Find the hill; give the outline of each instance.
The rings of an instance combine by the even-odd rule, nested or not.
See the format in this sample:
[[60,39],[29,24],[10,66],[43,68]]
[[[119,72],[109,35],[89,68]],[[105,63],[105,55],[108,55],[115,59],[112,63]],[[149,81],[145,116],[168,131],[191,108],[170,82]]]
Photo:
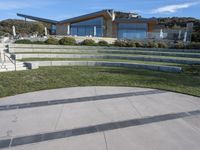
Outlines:
[[14,25],[16,28],[16,33],[24,35],[25,34],[29,34],[38,33],[40,36],[40,34],[44,34],[44,30],[45,26],[43,23],[31,21],[27,21],[25,22],[24,20],[8,19],[6,20],[4,20],[0,22],[0,35],[7,34],[12,34],[12,26]]
[[195,42],[200,42],[200,20],[198,19],[193,18],[189,17],[173,17],[171,18],[158,18],[158,21],[160,25],[164,25],[168,28],[183,27],[185,27],[187,23],[188,23],[192,22],[194,25],[194,31],[192,37],[192,41]]

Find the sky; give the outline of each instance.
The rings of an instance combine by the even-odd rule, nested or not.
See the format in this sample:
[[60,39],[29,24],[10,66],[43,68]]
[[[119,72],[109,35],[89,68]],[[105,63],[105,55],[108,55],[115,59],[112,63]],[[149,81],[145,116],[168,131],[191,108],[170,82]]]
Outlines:
[[23,19],[16,16],[16,13],[20,13],[39,17],[46,18],[58,21],[85,14],[97,11],[104,9],[112,9],[122,11],[131,12],[135,12],[146,18],[155,17],[171,17],[175,16],[182,17],[194,17],[200,20],[200,0],[0,0],[0,20],[9,19]]

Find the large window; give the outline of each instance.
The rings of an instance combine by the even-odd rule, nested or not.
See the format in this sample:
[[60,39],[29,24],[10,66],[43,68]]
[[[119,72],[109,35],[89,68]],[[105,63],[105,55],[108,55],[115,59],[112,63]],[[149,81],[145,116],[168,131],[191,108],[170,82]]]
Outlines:
[[100,18],[97,18],[89,20],[76,23],[71,24],[71,35],[84,36],[94,36],[101,37],[103,36],[103,32],[104,20],[102,17],[98,17]]
[[52,35],[56,34],[56,25],[52,25],[51,28],[51,34],[54,34]]
[[147,38],[147,24],[145,23],[119,23],[118,26],[118,38],[127,39],[143,39]]

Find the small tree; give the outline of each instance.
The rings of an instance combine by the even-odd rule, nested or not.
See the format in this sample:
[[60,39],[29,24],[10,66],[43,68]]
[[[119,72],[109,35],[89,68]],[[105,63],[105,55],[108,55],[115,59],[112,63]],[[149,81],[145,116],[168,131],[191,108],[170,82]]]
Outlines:
[[81,42],[81,45],[94,46],[96,46],[96,44],[94,40],[90,39],[85,39],[85,40]]
[[47,44],[54,45],[58,45],[59,43],[57,39],[53,38],[50,38],[46,40],[45,43]]
[[102,40],[98,42],[98,45],[101,46],[109,46],[108,42],[103,40]]
[[72,37],[65,37],[59,40],[59,44],[64,45],[75,45],[76,44],[76,40]]

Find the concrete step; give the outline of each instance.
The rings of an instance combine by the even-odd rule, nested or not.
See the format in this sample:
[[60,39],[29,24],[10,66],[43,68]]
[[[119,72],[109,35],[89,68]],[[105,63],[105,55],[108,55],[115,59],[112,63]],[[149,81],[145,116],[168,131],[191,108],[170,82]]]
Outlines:
[[183,68],[174,66],[158,65],[154,65],[139,63],[120,62],[116,62],[100,61],[34,61],[28,63],[35,63],[39,66],[99,66],[116,67],[121,67],[134,68],[145,69],[158,71],[169,72],[181,72]]
[[19,54],[15,56],[17,57],[15,58],[20,59],[30,58],[31,61],[31,58],[38,58],[43,59],[41,58],[46,58],[46,60],[49,58],[54,58],[58,59],[63,58],[88,58],[105,59],[119,59],[136,60],[148,61],[161,62],[175,63],[182,64],[200,64],[200,59],[194,58],[190,58],[170,57],[158,56],[140,55],[123,55],[117,54],[119,55],[107,54],[108,55],[102,54],[66,54]]
[[[11,71],[15,71],[15,68],[13,67],[11,68],[5,68],[7,69],[3,68],[5,69],[0,69],[0,72],[6,72]],[[17,71],[27,70],[27,68],[25,67],[17,67],[16,70]]]
[[[14,64],[10,62],[7,62],[2,65],[4,66],[0,68],[0,72],[15,71],[15,65]],[[27,70],[27,68],[23,62],[16,62],[16,71],[25,70]]]
[[69,50],[65,51],[57,51],[59,52],[46,51],[30,52],[26,52],[16,53],[16,55],[20,55],[37,54],[47,54],[45,55],[52,54],[56,54],[54,55],[61,54],[116,54],[127,55],[131,54],[140,55],[144,55],[161,56],[178,57],[195,58],[200,58],[200,53],[192,53],[174,52],[168,52],[150,51],[136,51],[118,50]]
[[71,46],[53,45],[39,45],[33,44],[35,45],[27,44],[13,44],[9,46],[10,53],[11,52],[25,52],[48,51],[54,52],[58,51],[73,50],[126,50],[133,51],[137,50],[144,51],[152,51],[169,52],[177,52],[194,53],[199,53],[200,51],[200,50],[196,49],[174,49],[156,48],[141,48],[119,47],[110,47],[92,46]]

